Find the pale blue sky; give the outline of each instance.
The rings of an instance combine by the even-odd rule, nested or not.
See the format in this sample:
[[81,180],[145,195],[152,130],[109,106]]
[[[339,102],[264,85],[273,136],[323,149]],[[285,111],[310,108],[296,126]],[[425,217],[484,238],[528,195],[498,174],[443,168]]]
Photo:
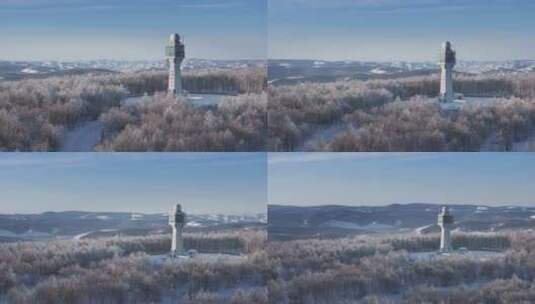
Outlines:
[[458,204],[468,203],[490,205],[512,205],[535,206],[535,153],[272,153],[268,159],[268,203],[273,204],[310,205],[341,204],[350,205],[385,205],[395,203],[412,203],[416,202]]
[[375,61],[397,60],[418,61],[436,60],[438,51],[443,41],[451,40],[461,60],[488,60],[535,59],[535,1],[519,0],[328,0],[270,0],[268,4],[269,58],[274,59],[370,60]]
[[164,52],[164,45],[172,32],[178,32],[185,38],[187,57],[213,59],[265,59],[267,55],[267,0],[80,0],[1,0],[0,5],[0,60],[34,60],[119,59],[131,60],[138,59],[162,59]]
[[27,213],[69,210],[104,211],[124,211],[154,213],[166,212],[173,203],[182,202],[191,213],[223,213],[236,214],[265,212],[266,203],[304,205],[343,204],[354,205],[379,205],[417,202],[458,204],[463,203],[494,205],[506,204],[535,206],[535,154],[525,153],[269,153],[205,153],[2,153],[0,159],[0,213]]
[[180,202],[191,213],[249,214],[266,212],[266,154],[260,153],[74,153],[1,153],[0,158],[0,213],[32,213],[48,211],[80,210],[85,211],[119,211],[153,213],[166,212],[172,205]]

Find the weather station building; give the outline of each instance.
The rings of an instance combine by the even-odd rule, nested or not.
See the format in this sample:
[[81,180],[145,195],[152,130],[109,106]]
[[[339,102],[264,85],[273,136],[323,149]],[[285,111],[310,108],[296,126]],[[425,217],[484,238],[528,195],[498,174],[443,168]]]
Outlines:
[[176,257],[184,254],[184,244],[182,234],[183,228],[186,223],[186,214],[182,210],[182,206],[178,203],[169,214],[169,224],[172,228],[172,234],[170,256],[172,258],[176,258]]
[[462,94],[454,92],[453,79],[453,69],[456,64],[456,52],[449,41],[443,43],[439,56],[439,64],[441,69],[440,84],[440,90],[438,100],[442,109],[446,111],[458,111],[467,101]]
[[448,206],[443,206],[441,211],[438,215],[438,219],[437,223],[441,230],[441,235],[439,253],[448,253],[452,252],[451,237],[451,231],[453,227],[454,223],[454,217],[450,214]]
[[185,57],[185,47],[181,40],[179,34],[175,33],[170,36],[168,44],[166,46],[166,57],[169,64],[168,89],[169,94],[177,95],[181,95],[183,92],[182,88],[181,69],[181,65]]
[[440,57],[439,64],[441,68],[440,91],[439,99],[443,102],[453,102],[455,98],[453,88],[453,68],[456,63],[456,52],[453,50],[450,41],[444,42],[440,53]]
[[438,250],[409,252],[409,258],[413,261],[436,261],[444,258],[459,257],[481,260],[488,260],[494,258],[504,257],[507,246],[496,244],[498,245],[486,248],[476,244],[475,246],[480,248],[474,248],[470,249],[466,247],[459,247],[453,250],[452,241],[452,231],[456,225],[455,219],[451,212],[449,207],[443,206],[437,216],[437,225],[441,228],[440,237],[440,244]]

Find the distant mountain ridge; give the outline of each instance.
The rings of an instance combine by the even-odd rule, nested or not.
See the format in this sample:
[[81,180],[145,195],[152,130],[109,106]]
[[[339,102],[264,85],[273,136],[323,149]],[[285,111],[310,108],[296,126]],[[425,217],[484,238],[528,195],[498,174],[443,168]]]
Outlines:
[[[53,76],[57,76],[87,74],[111,73],[160,69],[166,69],[166,62],[163,57],[161,60],[111,60],[107,59],[95,60],[63,61],[14,61],[0,60],[0,81],[5,80],[17,80],[29,78],[41,78]],[[257,60],[211,60],[207,59],[187,58],[183,64],[183,70],[189,70],[215,68],[228,69],[234,69],[256,67],[265,67],[267,61]]]
[[[156,234],[170,231],[170,227],[167,222],[169,216],[165,213],[149,214],[126,212],[99,212],[66,211],[62,212],[46,212],[38,214],[0,214],[0,241],[9,241],[76,238],[82,238],[99,236],[130,235],[141,235]],[[266,224],[266,214],[240,215],[223,215],[219,214],[209,215],[197,215],[189,214],[187,220],[186,231],[196,231],[222,229],[245,226],[260,226]]]
[[[268,78],[271,85],[289,85],[304,82],[330,82],[338,80],[356,80],[383,79],[436,74],[439,72],[439,66],[437,62],[426,61],[422,62],[392,61],[379,62],[367,61],[353,61],[295,60],[273,59],[268,61]],[[456,73],[467,74],[496,74],[519,73],[531,73],[535,72],[535,60],[484,61],[464,61],[460,60],[455,67]]]
[[[303,207],[283,205],[268,205],[268,232],[271,239],[287,239],[317,237],[334,237],[358,234],[404,232],[412,232],[421,234],[438,231],[436,224],[438,214],[442,205],[438,204],[416,203],[409,204],[395,204],[384,206],[355,206],[333,205]],[[456,222],[454,227],[459,231],[498,231],[520,229],[535,229],[535,207],[506,206],[492,207],[484,205],[463,204],[461,205],[449,205]]]

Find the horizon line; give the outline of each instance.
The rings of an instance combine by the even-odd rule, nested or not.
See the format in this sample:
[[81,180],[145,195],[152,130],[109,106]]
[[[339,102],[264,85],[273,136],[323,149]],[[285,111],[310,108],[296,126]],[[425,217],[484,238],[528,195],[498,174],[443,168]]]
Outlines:
[[[169,213],[167,212],[156,212],[152,213],[144,212],[122,211],[94,211],[80,210],[70,209],[72,210],[50,211],[37,212],[31,213],[32,212],[24,213],[15,212],[9,213],[4,213],[0,212],[0,216],[13,215],[41,215],[45,213],[68,213],[72,212],[87,213],[102,213],[115,214],[122,213],[131,214],[154,215],[160,215]],[[245,215],[254,215],[263,214],[267,213],[267,209],[266,212],[252,212],[246,213],[248,212],[240,213],[192,213],[186,212],[186,214],[195,215],[232,215],[236,216]],[[171,207],[168,209],[172,209],[172,205]]]
[[[67,59],[63,60],[57,59],[26,59],[22,60],[18,59],[10,59],[0,58],[0,61],[19,62],[42,62],[46,61],[67,62],[92,61],[123,61],[127,62],[142,61],[164,61],[168,60],[164,57],[160,59],[118,59],[106,58],[84,59]],[[229,59],[205,58],[195,57],[185,58],[185,61],[190,60],[202,60],[223,61],[267,61],[268,59],[241,58]]]
[[[428,60],[417,61],[407,60],[394,59],[388,60],[376,60],[354,59],[329,59],[307,58],[269,58],[267,62],[276,60],[279,61],[312,61],[335,62],[368,62],[379,63],[396,62],[419,63],[433,63],[436,61]],[[465,59],[457,60],[457,62],[496,62],[519,61],[535,61],[535,57],[534,59],[503,59],[487,60],[469,59]]]
[[282,203],[275,203],[277,204],[269,203],[267,205],[269,210],[270,205],[271,206],[299,207],[307,208],[312,207],[387,207],[395,205],[404,205],[402,206],[411,205],[426,205],[449,206],[474,206],[494,208],[507,207],[533,208],[535,208],[535,204],[532,206],[525,206],[517,204],[508,204],[500,203],[494,206],[490,205],[487,203],[482,204],[468,203],[436,203],[414,202],[406,202],[402,203],[390,203],[375,205],[360,205],[338,204],[329,204],[307,205],[303,206],[299,205]]

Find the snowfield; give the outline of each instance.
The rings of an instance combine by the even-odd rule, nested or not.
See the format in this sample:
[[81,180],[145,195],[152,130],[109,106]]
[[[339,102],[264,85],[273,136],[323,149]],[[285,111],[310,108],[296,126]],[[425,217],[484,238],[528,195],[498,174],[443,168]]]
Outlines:
[[95,146],[100,142],[102,133],[103,125],[100,121],[99,120],[87,122],[81,124],[77,127],[67,132],[64,137],[63,142],[60,148],[60,152],[88,152],[93,151]]
[[376,231],[385,230],[397,229],[397,227],[391,225],[378,223],[377,222],[373,222],[370,224],[364,225],[360,225],[350,222],[334,220],[330,220],[326,222],[321,224],[320,227],[327,227],[347,229],[364,230]]
[[200,253],[192,257],[184,255],[180,255],[173,259],[168,254],[154,255],[150,256],[150,262],[156,265],[159,265],[167,263],[206,263],[210,264],[219,263],[239,263],[247,260],[246,256],[239,255],[221,254],[214,254]]
[[40,73],[36,70],[31,68],[26,68],[24,69],[23,70],[22,68],[21,73],[30,74],[36,74]]
[[379,68],[374,68],[376,69],[372,69],[370,72],[373,74],[377,74],[381,75],[383,74],[387,74],[388,72],[384,70]]
[[445,259],[459,259],[466,258],[484,261],[496,258],[502,258],[505,256],[505,252],[476,250],[472,251],[462,252],[456,251],[449,253],[439,253],[435,251],[429,252],[412,252],[408,254],[410,259],[417,261],[431,261]]

